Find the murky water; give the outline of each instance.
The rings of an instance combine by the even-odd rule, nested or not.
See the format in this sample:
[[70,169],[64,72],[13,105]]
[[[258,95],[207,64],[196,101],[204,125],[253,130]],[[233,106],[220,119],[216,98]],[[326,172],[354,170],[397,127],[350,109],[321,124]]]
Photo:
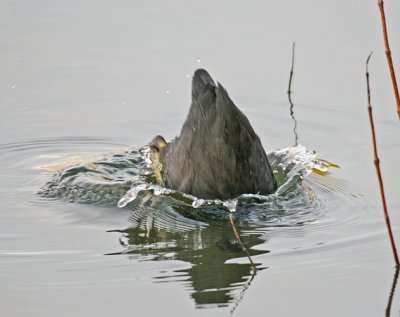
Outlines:
[[[400,202],[398,181],[399,129],[382,42],[378,9],[375,2],[355,1],[318,4],[312,1],[254,2],[250,3],[214,2],[189,3],[180,1],[150,3],[89,1],[27,3],[23,1],[3,1],[0,5],[1,29],[0,96],[0,308],[8,316],[83,316],[115,314],[237,316],[259,315],[282,316],[386,316],[389,303],[392,316],[398,316],[400,308],[399,291],[391,292],[395,271],[383,220],[372,155],[366,105],[364,63],[369,51],[375,51],[371,64],[372,94],[383,173],[394,232],[399,246]],[[281,188],[273,196],[241,196],[233,214],[227,210],[231,203],[204,201],[149,185],[153,179],[148,167],[146,144],[158,133],[170,140],[178,133],[189,108],[191,75],[197,67],[204,67],[225,86],[233,99],[249,118],[267,150]],[[387,8],[394,61],[400,60],[399,4],[387,2]],[[297,41],[293,85],[293,117],[286,93],[290,69],[292,41]],[[322,159],[338,164],[341,168],[327,167]]]

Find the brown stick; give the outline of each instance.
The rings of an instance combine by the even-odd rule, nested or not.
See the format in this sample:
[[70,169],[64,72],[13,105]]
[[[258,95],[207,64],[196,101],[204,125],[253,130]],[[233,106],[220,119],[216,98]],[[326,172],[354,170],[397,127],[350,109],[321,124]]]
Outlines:
[[384,8],[384,4],[383,0],[378,0],[378,5],[380,10],[384,40],[386,51],[386,55],[390,72],[391,77],[397,106],[397,110],[399,118],[400,118],[400,98],[397,83],[396,76],[393,64],[389,42],[387,31],[386,20]]
[[257,269],[253,261],[252,260],[250,255],[247,249],[244,245],[236,228],[234,220],[234,216],[232,212],[230,212],[229,217],[230,223],[233,230],[234,234],[240,245],[242,249],[246,254],[248,258],[253,269],[253,274],[256,274]]
[[371,52],[367,59],[366,64],[366,78],[367,82],[368,104],[368,109],[371,128],[372,133],[372,137],[374,152],[374,162],[376,169],[378,179],[380,188],[382,202],[383,206],[384,216],[387,228],[396,265],[396,268],[399,268],[399,259],[396,248],[391,227],[390,220],[387,208],[384,190],[383,181],[380,168],[380,161],[378,156],[376,140],[374,124],[372,112],[369,76],[368,68],[368,64],[372,54]]

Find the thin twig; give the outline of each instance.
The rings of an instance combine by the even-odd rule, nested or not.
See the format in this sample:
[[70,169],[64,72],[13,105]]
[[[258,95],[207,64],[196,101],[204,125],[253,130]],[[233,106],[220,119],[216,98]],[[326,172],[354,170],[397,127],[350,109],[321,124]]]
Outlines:
[[290,99],[291,92],[292,93],[291,89],[292,79],[294,71],[294,58],[295,46],[295,42],[293,42],[292,47],[292,59],[290,75],[289,80],[288,89],[287,93],[288,93]]
[[397,83],[396,76],[393,64],[391,53],[388,36],[387,31],[386,20],[384,8],[384,4],[383,0],[378,0],[378,4],[380,11],[383,33],[387,59],[391,77],[397,106],[397,110],[399,118],[400,118],[400,98]]
[[294,105],[291,98],[292,91],[291,88],[294,71],[294,66],[295,46],[295,42],[293,42],[292,49],[292,61],[290,75],[289,79],[288,90],[287,92],[290,105],[290,114],[294,122],[294,126],[293,130],[295,137],[295,146],[299,145],[298,144],[298,135],[296,129],[297,131],[297,122],[294,116]]
[[396,248],[391,227],[389,215],[387,209],[383,181],[380,168],[380,163],[378,155],[377,148],[375,132],[373,117],[372,112],[371,100],[370,87],[368,67],[368,64],[372,54],[371,52],[367,59],[366,64],[366,78],[367,82],[368,104],[368,109],[371,128],[373,145],[374,151],[374,163],[376,168],[380,189],[382,202],[383,206],[384,216],[387,228],[396,265],[396,268],[399,268],[399,259]]
[[251,258],[251,257],[247,249],[244,245],[236,228],[234,220],[234,216],[232,212],[229,215],[229,220],[236,238],[238,241],[242,249],[246,254],[252,266],[254,273],[255,274],[257,270],[255,265]]

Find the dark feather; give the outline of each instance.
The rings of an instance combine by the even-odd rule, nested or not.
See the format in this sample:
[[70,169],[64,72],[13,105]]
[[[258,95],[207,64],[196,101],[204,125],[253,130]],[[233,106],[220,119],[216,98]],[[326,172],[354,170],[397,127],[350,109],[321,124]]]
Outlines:
[[166,186],[202,198],[215,199],[213,198],[225,199],[232,198],[244,193],[270,194],[276,189],[276,182],[273,175],[265,152],[259,138],[254,131],[248,119],[235,105],[221,85],[216,86],[209,74],[202,69],[196,71],[193,78],[192,103],[187,117],[180,134],[168,147],[162,149],[160,158],[163,165]]

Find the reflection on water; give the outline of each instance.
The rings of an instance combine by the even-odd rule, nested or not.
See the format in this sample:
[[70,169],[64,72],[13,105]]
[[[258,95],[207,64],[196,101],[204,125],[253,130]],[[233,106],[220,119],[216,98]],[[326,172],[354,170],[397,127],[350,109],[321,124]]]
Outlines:
[[[381,316],[390,314],[399,317],[400,297],[393,274],[392,259],[382,218],[375,174],[371,160],[368,120],[364,108],[366,95],[363,72],[364,56],[372,50],[377,54],[374,65],[375,93],[380,105],[377,121],[387,174],[388,205],[394,210],[399,210],[399,125],[389,106],[393,102],[376,1],[294,1],[256,2],[208,1],[126,1],[116,4],[110,1],[22,1],[4,0],[0,5],[2,44],[1,74],[0,193],[0,307],[3,316],[28,316],[32,307],[39,316],[69,315],[106,316],[117,313],[153,316],[226,316],[236,303],[241,303],[234,316]],[[245,253],[240,248],[229,224],[227,208],[220,205],[193,207],[191,198],[163,194],[157,188],[142,191],[122,209],[117,208],[118,199],[132,192],[147,164],[137,151],[117,151],[128,144],[142,145],[158,131],[174,136],[185,115],[189,97],[189,74],[197,67],[207,67],[224,80],[269,148],[275,149],[298,143],[314,149],[325,158],[340,163],[343,169],[328,176],[312,173],[285,184],[284,164],[275,166],[282,179],[280,196],[242,198],[234,215],[237,228],[258,269],[269,267],[253,276]],[[297,41],[291,110],[286,94],[290,64],[290,46],[293,39]],[[390,30],[399,30],[400,1],[390,1]],[[229,308],[192,310],[195,302],[188,294],[208,297],[206,307],[229,304]],[[211,249],[219,247],[218,270],[196,272],[203,263],[212,263]],[[212,287],[210,278],[227,280]],[[392,31],[393,41],[399,43],[399,32]],[[394,213],[394,225],[400,223],[400,213]],[[104,233],[112,228],[128,232]],[[344,177],[351,185],[339,181],[337,177]],[[123,255],[102,256],[116,251]],[[400,227],[394,226],[397,241]],[[359,187],[365,196],[353,192]],[[35,195],[41,186],[43,196]],[[203,251],[203,260],[195,256]]]
[[[107,213],[113,219],[122,215],[122,223],[105,220],[108,229],[118,235],[121,249],[108,251],[110,260],[124,255],[136,269],[138,263],[160,261],[167,263],[172,260],[181,261],[190,266],[183,269],[181,265],[172,264],[167,270],[154,270],[143,274],[155,283],[174,283],[185,288],[197,308],[227,307],[232,313],[239,306],[250,288],[267,273],[277,269],[276,258],[280,258],[278,266],[285,266],[287,262],[297,261],[296,253],[315,253],[316,259],[325,258],[327,249],[334,256],[350,245],[373,238],[376,233],[373,229],[378,216],[369,206],[363,207],[365,199],[359,199],[359,194],[349,191],[345,182],[330,175],[329,162],[316,159],[316,154],[301,146],[292,147],[269,153],[269,158],[279,185],[278,191],[270,196],[246,195],[237,198],[237,208],[235,214],[229,213],[224,205],[212,201],[202,204],[193,204],[197,199],[177,192],[169,192],[160,187],[151,187],[154,180],[147,161],[148,147],[136,150],[130,148],[108,154],[84,153],[80,155],[61,150],[62,140],[44,140],[25,144],[5,145],[8,154],[21,153],[23,148],[28,148],[27,162],[14,164],[39,165],[42,177],[46,182],[39,191],[41,207],[49,201],[45,198],[50,197],[53,205],[58,203],[65,208],[64,200],[112,208],[100,208],[99,212],[103,216]],[[148,184],[137,192],[136,198],[126,204],[122,213],[118,214],[117,203],[123,197],[138,188],[138,184]],[[32,147],[38,153],[53,153],[45,147],[52,147],[57,144],[57,153],[41,155],[40,159],[30,152]],[[80,153],[80,142],[86,152],[95,141],[75,140]],[[390,309],[396,283],[394,278],[391,292],[388,296],[387,313]],[[229,219],[232,214],[239,238],[235,233]],[[291,242],[277,248],[276,242],[285,241],[288,237]],[[326,235],[337,236],[337,232],[343,232],[335,239],[325,239]],[[311,231],[314,238],[309,241],[306,237]],[[348,237],[342,234],[345,230],[351,233]],[[129,220],[127,225],[125,218],[128,213]],[[121,147],[113,143],[112,148]],[[85,208],[79,208],[80,215]]]
[[[170,282],[185,279],[193,299],[198,307],[208,307],[209,305],[226,306],[230,303],[238,300],[237,296],[255,275],[253,265],[247,261],[239,264],[229,261],[247,256],[235,236],[231,226],[227,220],[229,215],[224,209],[218,208],[211,210],[200,210],[170,199],[163,199],[156,202],[147,202],[145,206],[137,202],[130,206],[132,214],[130,219],[132,226],[124,230],[114,230],[122,233],[120,240],[124,250],[116,254],[125,254],[145,256],[146,260],[180,260],[191,264],[190,269],[178,270],[172,275],[155,276],[156,282]],[[251,248],[264,242],[259,233],[255,235],[245,235],[240,238],[251,256],[270,252],[257,250]],[[250,230],[252,227],[242,222],[240,226],[240,230]],[[260,264],[256,262],[257,270],[261,269]]]
[[[119,239],[123,250],[109,254],[126,254],[135,259],[156,261],[167,260],[178,260],[191,264],[190,268],[153,276],[156,282],[184,281],[197,307],[230,306],[233,310],[238,304],[259,270],[265,269],[257,259],[258,255],[270,253],[266,247],[270,233],[279,228],[297,228],[294,234],[298,234],[306,224],[318,225],[316,230],[333,230],[333,226],[324,222],[327,206],[330,200],[334,201],[343,189],[341,183],[326,175],[329,165],[322,160],[317,160],[314,153],[300,145],[269,153],[269,159],[279,186],[277,192],[269,196],[255,195],[243,195],[235,199],[236,212],[234,222],[226,207],[226,202],[200,199],[157,186],[148,160],[149,148],[143,147],[138,150],[130,149],[91,160],[86,159],[78,160],[69,158],[56,164],[44,166],[45,171],[57,171],[39,192],[40,196],[65,199],[74,202],[116,206],[118,202],[130,211],[129,228],[110,230],[121,234]],[[319,174],[309,174],[318,170]],[[256,246],[263,245],[262,249]]]
[[397,267],[394,273],[392,285],[389,294],[388,301],[385,312],[385,317],[389,317],[391,314],[391,309],[394,295],[396,291],[396,288],[399,276],[400,269],[398,268]]

